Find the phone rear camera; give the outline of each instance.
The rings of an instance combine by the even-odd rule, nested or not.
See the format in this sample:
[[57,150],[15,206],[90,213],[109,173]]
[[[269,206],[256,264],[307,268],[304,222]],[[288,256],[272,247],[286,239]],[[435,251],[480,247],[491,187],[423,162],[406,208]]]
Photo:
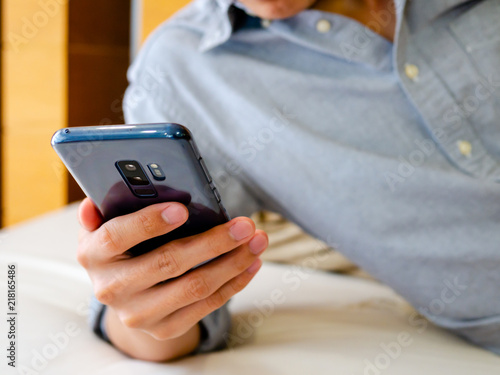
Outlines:
[[132,186],[145,186],[150,185],[150,181],[144,172],[141,166],[138,161],[132,160],[125,160],[116,162],[116,165],[119,170],[131,189],[132,190]]

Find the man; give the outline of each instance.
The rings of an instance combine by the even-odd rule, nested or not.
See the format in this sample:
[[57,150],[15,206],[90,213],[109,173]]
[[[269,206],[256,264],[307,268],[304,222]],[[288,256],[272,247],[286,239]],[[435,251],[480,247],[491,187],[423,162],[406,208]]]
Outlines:
[[[410,2],[403,0],[245,0],[234,4],[229,0],[197,0],[159,28],[147,42],[129,72],[130,85],[123,105],[128,123],[176,121],[192,129],[233,220],[198,236],[173,242],[132,260],[122,254],[134,244],[174,229],[186,221],[187,210],[178,203],[159,204],[103,224],[89,199],[83,202],[79,211],[82,230],[78,258],[92,279],[97,299],[102,303],[94,319],[96,332],[131,356],[147,360],[162,361],[222,347],[230,320],[224,303],[247,285],[260,266],[259,256],[267,245],[267,238],[246,216],[261,207],[279,212],[322,240],[335,243],[348,257],[401,294],[428,319],[485,348],[500,354],[500,216],[499,212],[500,192],[500,73],[500,6],[498,0]],[[170,282],[158,285],[159,281],[180,276],[196,264],[223,253],[220,258]]]

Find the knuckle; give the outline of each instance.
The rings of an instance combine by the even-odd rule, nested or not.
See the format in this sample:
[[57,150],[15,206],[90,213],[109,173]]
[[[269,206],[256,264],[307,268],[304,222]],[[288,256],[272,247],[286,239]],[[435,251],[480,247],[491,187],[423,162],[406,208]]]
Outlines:
[[98,246],[104,250],[110,252],[114,252],[119,249],[118,248],[110,227],[111,225],[109,222],[102,225],[98,232]]
[[245,258],[246,259],[241,259],[238,257],[235,258],[233,265],[235,269],[236,269],[238,273],[240,273],[244,271],[250,266],[252,262]]
[[110,305],[114,303],[119,295],[120,295],[123,289],[123,284],[116,278],[112,280],[101,286],[96,288],[95,292],[95,296],[98,301],[106,305]]
[[145,235],[150,236],[155,233],[156,230],[156,226],[153,219],[152,220],[151,216],[143,213],[138,213],[136,218],[137,224],[137,225],[140,229]]
[[209,235],[211,236],[207,236],[204,240],[204,252],[210,257],[215,257],[221,254],[221,243],[216,236],[215,236]]
[[218,290],[213,294],[206,300],[208,308],[213,311],[219,308],[226,303],[229,298],[230,297],[226,297],[222,291]]
[[163,250],[159,252],[156,265],[156,269],[154,271],[160,272],[160,274],[171,276],[177,276],[180,271],[180,267],[173,253],[172,247]]
[[80,245],[77,249],[76,258],[78,262],[82,267],[86,269],[88,268],[90,263],[88,255],[85,248],[84,247]]
[[255,257],[250,255],[246,247],[242,246],[230,253],[230,263],[233,270],[240,274],[250,266],[253,261],[254,261]]
[[200,300],[206,298],[210,293],[210,288],[208,284],[204,278],[199,276],[191,276],[188,282],[186,292],[188,296],[196,300]]
[[212,296],[215,300],[213,301],[207,301],[212,309],[215,309],[220,307],[227,302],[231,298],[235,295],[243,290],[248,284],[250,280],[244,277],[238,276],[230,281],[226,286],[220,289]]
[[237,277],[231,281],[229,285],[230,285],[232,293],[231,292],[232,295],[231,296],[243,290],[248,284],[250,280],[247,278],[241,277]]
[[115,299],[115,295],[114,295],[113,291],[107,288],[100,288],[95,290],[95,296],[98,301],[105,305],[111,305]]
[[129,328],[136,329],[142,328],[144,325],[144,317],[140,315],[136,314],[129,314],[124,316],[120,317],[120,319],[123,325]]

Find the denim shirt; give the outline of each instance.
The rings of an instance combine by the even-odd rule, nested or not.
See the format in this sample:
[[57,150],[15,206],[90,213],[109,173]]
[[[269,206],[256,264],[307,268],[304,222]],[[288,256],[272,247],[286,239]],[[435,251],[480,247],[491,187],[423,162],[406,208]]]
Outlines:
[[[431,321],[500,354],[500,1],[492,0],[394,1],[397,20],[394,43],[353,20],[327,11],[306,10],[288,19],[270,21],[259,19],[231,0],[196,0],[151,34],[129,71],[130,84],[123,102],[127,123],[180,122],[191,129],[231,216],[247,215],[260,208],[278,211],[342,253],[399,293]],[[207,351],[224,346],[230,319],[225,306],[202,320],[206,335],[198,351]],[[375,30],[386,22],[390,8],[376,13],[371,28]],[[461,291],[458,298],[448,298],[451,289]]]

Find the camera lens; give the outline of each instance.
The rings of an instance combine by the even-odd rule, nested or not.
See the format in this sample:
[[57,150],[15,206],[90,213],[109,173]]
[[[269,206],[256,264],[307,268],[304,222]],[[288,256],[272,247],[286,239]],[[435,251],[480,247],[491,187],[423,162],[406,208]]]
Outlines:
[[[151,185],[150,181],[141,166],[139,162],[134,160],[124,160],[118,161],[115,164],[119,171],[122,177],[125,181],[129,187],[136,196],[143,197],[150,196],[150,194],[142,193],[135,192],[134,188],[138,186],[147,187],[145,186]],[[148,189],[152,189],[154,190],[153,186],[146,188]]]

